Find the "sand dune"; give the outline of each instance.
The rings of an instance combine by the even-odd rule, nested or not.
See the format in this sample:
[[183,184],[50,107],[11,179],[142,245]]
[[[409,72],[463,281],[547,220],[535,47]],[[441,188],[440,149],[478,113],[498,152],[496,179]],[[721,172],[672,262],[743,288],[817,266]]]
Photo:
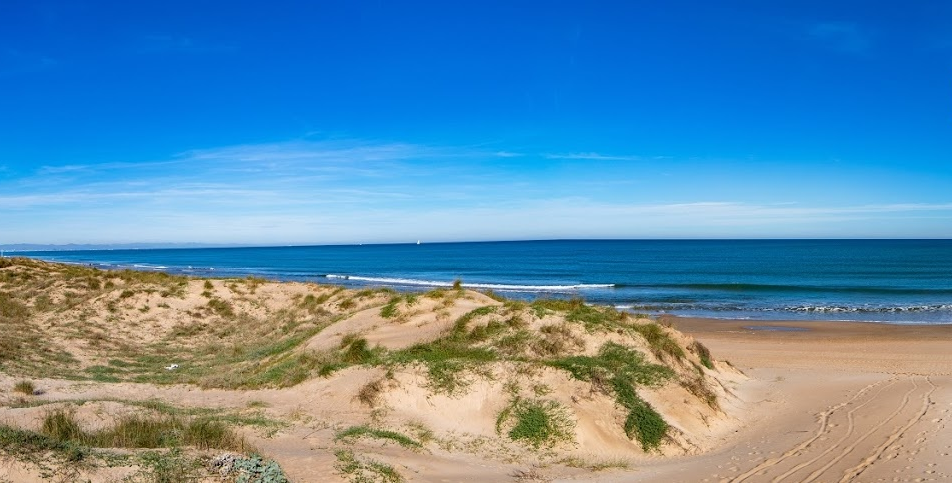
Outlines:
[[[531,304],[500,300],[477,292],[444,289],[418,295],[250,279],[206,280],[127,272],[108,272],[22,260],[0,266],[0,388],[0,481],[157,480],[157,467],[149,467],[149,450],[139,446],[82,450],[113,454],[110,465],[87,452],[79,465],[59,446],[24,446],[24,434],[45,435],[51,413],[66,410],[88,436],[102,433],[134,416],[220,425],[244,439],[226,444],[246,453],[251,446],[279,464],[291,481],[574,481],[753,482],[941,481],[952,478],[952,437],[947,425],[952,407],[952,326],[890,326],[856,323],[718,321],[670,318],[657,322],[575,302],[543,301]],[[176,463],[209,462],[228,447],[184,445]],[[194,467],[188,477],[221,482],[214,471]],[[38,389],[33,396],[11,390],[26,379]],[[99,441],[84,435],[83,446]]]
[[[40,391],[33,396],[8,391],[0,396],[0,419],[7,431],[27,431],[39,436],[19,436],[0,441],[9,474],[21,479],[46,474],[64,480],[86,478],[98,481],[127,476],[154,477],[141,456],[148,446],[112,448],[97,434],[125,424],[130,415],[168,420],[181,426],[197,421],[228,426],[248,442],[229,446],[253,447],[278,463],[292,481],[417,481],[587,478],[613,474],[672,456],[704,453],[715,447],[742,422],[745,405],[734,393],[748,378],[712,355],[693,339],[654,321],[573,301],[544,300],[533,303],[497,300],[485,294],[459,289],[442,289],[420,294],[401,294],[386,290],[354,290],[300,283],[272,283],[256,279],[199,280],[154,273],[113,272],[19,260],[0,267],[4,324],[16,329],[0,332],[0,342],[10,350],[4,355],[0,386],[10,388],[25,378]],[[91,446],[83,466],[57,460],[61,442]],[[49,461],[31,468],[23,440],[48,441]],[[207,462],[225,447],[202,443],[207,449],[184,443],[188,458]],[[49,429],[50,417],[71,418],[80,429],[64,435]],[[96,450],[133,454],[108,467],[94,461]]]

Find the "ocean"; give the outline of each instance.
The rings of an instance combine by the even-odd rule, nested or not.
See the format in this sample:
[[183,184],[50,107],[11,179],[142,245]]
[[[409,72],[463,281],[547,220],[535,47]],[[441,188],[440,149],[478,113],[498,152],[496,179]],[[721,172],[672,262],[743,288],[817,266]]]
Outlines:
[[179,274],[220,277],[253,276],[279,280],[337,284],[351,287],[386,286],[401,290],[421,290],[450,285],[458,278],[466,286],[519,299],[581,297],[587,301],[640,313],[769,320],[840,320],[897,323],[952,323],[952,240],[569,240],[561,241],[531,241],[239,248],[101,250],[16,253],[49,261],[90,264],[105,269],[161,270]]

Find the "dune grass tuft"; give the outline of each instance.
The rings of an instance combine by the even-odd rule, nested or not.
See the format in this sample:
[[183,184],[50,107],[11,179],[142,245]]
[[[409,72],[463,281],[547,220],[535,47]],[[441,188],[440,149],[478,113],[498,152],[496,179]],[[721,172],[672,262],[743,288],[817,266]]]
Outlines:
[[617,403],[629,411],[624,424],[625,434],[630,438],[637,438],[645,451],[657,448],[667,432],[667,424],[659,414],[646,402],[639,397],[636,390],[636,385],[657,386],[675,375],[669,367],[647,363],[640,352],[609,341],[603,345],[596,356],[573,356],[549,361],[549,365],[567,371],[576,379],[590,382],[596,387],[603,391],[614,394]]
[[510,439],[528,444],[536,448],[545,447],[551,447],[563,442],[572,441],[574,437],[575,422],[571,417],[568,410],[556,401],[539,399],[525,399],[516,397],[510,403],[497,417],[496,427],[497,433],[502,432],[505,427],[509,427],[507,434]]
[[694,341],[688,346],[689,350],[697,354],[703,366],[709,369],[714,369],[712,357],[710,352],[708,348],[698,341]]
[[113,448],[164,448],[182,446],[191,446],[201,449],[220,449],[244,452],[252,449],[246,440],[220,421],[204,418],[184,418],[170,415],[154,416],[131,415],[120,418],[112,425],[94,432],[85,432],[80,426],[73,413],[61,408],[50,411],[44,418],[40,432],[55,441],[76,443],[96,447]]
[[402,483],[405,479],[391,465],[367,458],[359,458],[350,450],[341,449],[334,452],[338,461],[335,468],[345,475],[350,476],[351,481],[356,483],[369,482],[396,483]]
[[394,442],[405,448],[418,448],[423,447],[421,443],[403,434],[394,431],[372,428],[365,425],[352,426],[336,434],[335,441],[346,440],[352,438],[357,438],[366,437],[385,440]]
[[32,381],[25,380],[21,380],[13,385],[13,391],[16,392],[27,395],[33,395],[37,392],[35,385]]

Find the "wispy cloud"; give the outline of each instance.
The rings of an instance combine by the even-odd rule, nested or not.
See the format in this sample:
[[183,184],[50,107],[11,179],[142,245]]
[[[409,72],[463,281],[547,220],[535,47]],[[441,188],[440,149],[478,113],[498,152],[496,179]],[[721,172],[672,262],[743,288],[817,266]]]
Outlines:
[[9,77],[43,71],[56,67],[60,63],[55,59],[43,54],[28,52],[8,48],[0,51],[0,77]]
[[225,45],[209,43],[204,41],[200,41],[188,36],[168,34],[161,34],[157,35],[146,35],[139,37],[137,41],[132,48],[136,53],[143,54],[174,53],[179,53],[200,54],[231,51],[234,47]]
[[392,161],[437,156],[449,152],[426,146],[401,143],[379,143],[349,140],[339,141],[298,141],[240,145],[212,149],[194,150],[181,153],[176,157],[188,160],[203,160],[230,161],[246,163],[263,162],[329,162],[354,164],[364,162]]
[[851,22],[822,22],[808,26],[807,35],[828,48],[841,53],[852,54],[859,54],[866,53],[871,46],[871,38],[868,32],[855,23]]
[[649,158],[635,155],[611,155],[594,152],[579,152],[577,153],[555,154],[551,153],[543,154],[543,157],[547,159],[585,160],[619,161],[641,161]]
[[[923,220],[933,237],[952,234],[952,203],[852,203],[802,204],[724,198],[725,189],[707,189],[707,182],[688,190],[666,190],[660,177],[639,180],[642,189],[632,190],[627,162],[655,159],[637,156],[584,152],[561,154],[525,154],[527,163],[506,160],[499,148],[439,146],[397,142],[335,139],[246,144],[187,151],[154,162],[70,163],[41,167],[29,178],[0,178],[0,226],[16,226],[14,242],[56,242],[187,241],[221,243],[342,243],[414,239],[443,240],[575,237],[636,237],[859,236],[902,235],[896,228],[912,218]],[[577,170],[570,176],[550,176],[539,159],[615,161],[593,171]],[[682,171],[678,186],[691,182],[692,173]]]
[[207,203],[226,204],[247,209],[256,205],[319,206],[344,203],[366,205],[384,200],[396,202],[425,198],[436,199],[442,198],[459,199],[455,188],[440,181],[454,179],[458,183],[474,171],[467,159],[492,159],[495,153],[466,147],[439,146],[359,140],[297,141],[239,145],[185,151],[159,161],[49,165],[38,168],[32,177],[18,178],[5,188],[0,196],[0,207],[19,210],[41,207],[79,208],[114,201],[132,204],[154,204],[156,200],[168,200],[182,205]]
[[526,156],[524,155],[526,154],[507,151],[499,151],[492,153],[493,156],[501,158],[510,158]]

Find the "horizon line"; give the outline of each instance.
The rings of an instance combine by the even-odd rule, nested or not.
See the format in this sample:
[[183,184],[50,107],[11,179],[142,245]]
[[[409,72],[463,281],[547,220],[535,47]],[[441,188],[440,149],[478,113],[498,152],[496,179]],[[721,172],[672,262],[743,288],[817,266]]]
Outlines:
[[566,242],[603,241],[607,242],[616,241],[950,241],[952,238],[942,237],[910,237],[906,238],[886,237],[744,237],[740,238],[724,237],[646,237],[642,238],[546,238],[491,240],[421,241],[370,242],[295,244],[266,244],[175,242],[86,243],[47,244],[39,243],[22,243],[0,244],[0,250],[8,252],[77,251],[146,250],[160,249],[171,250],[198,249],[261,248],[297,248],[359,246],[413,245],[497,243]]

